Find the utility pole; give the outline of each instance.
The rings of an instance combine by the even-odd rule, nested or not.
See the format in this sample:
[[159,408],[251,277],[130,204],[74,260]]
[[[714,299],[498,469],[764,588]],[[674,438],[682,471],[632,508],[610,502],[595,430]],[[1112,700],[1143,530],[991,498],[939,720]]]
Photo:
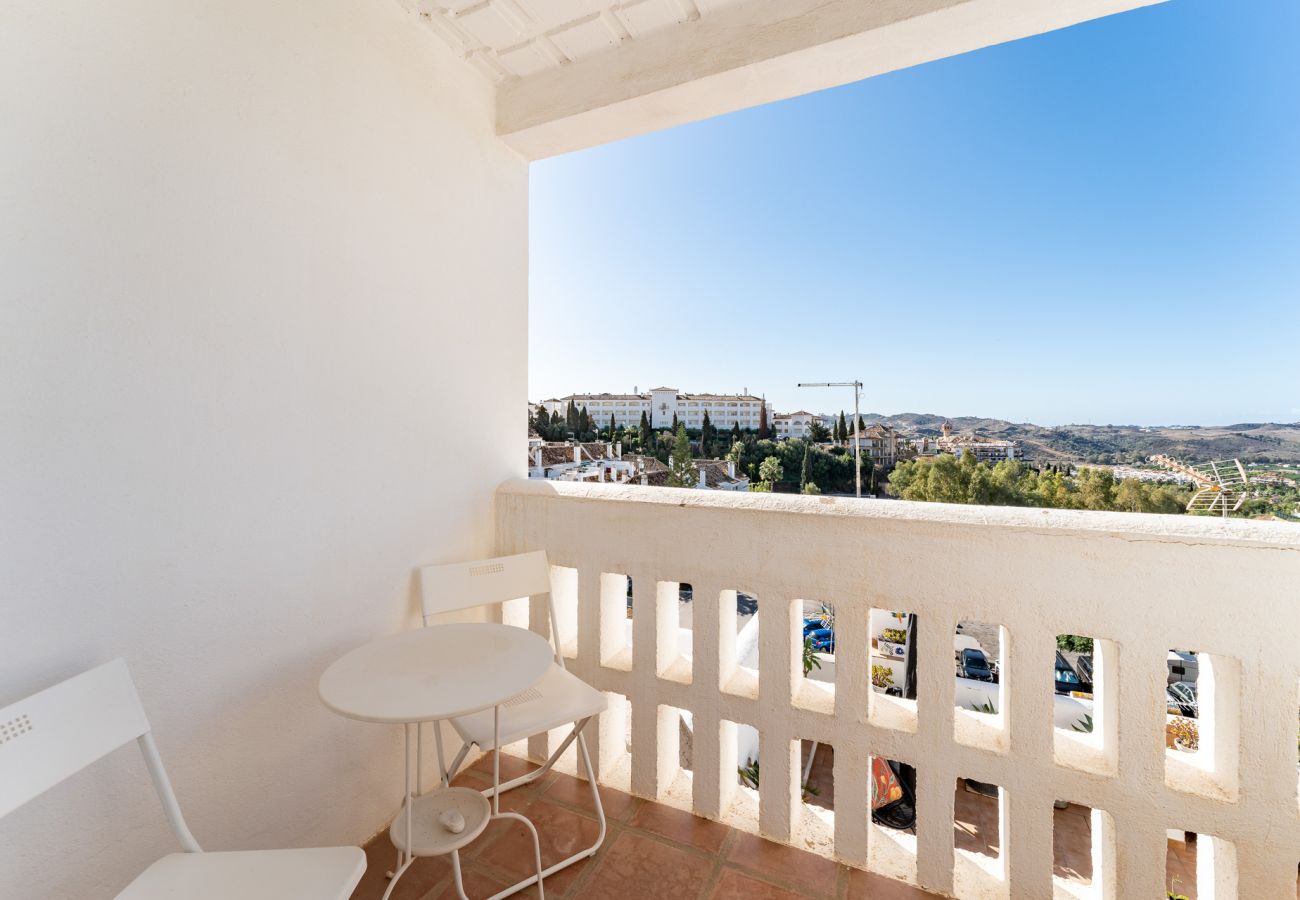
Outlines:
[[861,453],[859,428],[860,416],[859,406],[861,390],[864,384],[860,381],[852,382],[820,383],[799,383],[797,387],[852,387],[854,391],[854,410],[853,431],[854,443],[856,496],[859,500],[862,496],[861,489]]

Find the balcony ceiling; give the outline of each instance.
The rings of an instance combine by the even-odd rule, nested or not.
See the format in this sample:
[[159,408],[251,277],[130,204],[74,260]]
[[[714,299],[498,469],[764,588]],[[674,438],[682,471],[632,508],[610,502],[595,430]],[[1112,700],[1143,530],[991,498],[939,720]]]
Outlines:
[[399,0],[448,46],[496,88],[497,133],[526,157],[539,158],[842,84],[905,67],[1160,2],[1154,0],[758,0]]

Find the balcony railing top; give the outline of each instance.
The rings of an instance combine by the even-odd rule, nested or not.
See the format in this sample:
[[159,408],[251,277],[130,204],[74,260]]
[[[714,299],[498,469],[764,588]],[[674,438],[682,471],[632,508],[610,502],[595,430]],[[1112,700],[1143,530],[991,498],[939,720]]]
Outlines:
[[1191,543],[1250,545],[1300,550],[1300,524],[1202,515],[1176,515],[934,503],[884,499],[749,492],[729,492],[622,484],[517,479],[505,482],[497,492],[502,496],[537,496],[568,500],[634,503],[658,506],[777,512],[892,522],[929,523],[1161,538]]

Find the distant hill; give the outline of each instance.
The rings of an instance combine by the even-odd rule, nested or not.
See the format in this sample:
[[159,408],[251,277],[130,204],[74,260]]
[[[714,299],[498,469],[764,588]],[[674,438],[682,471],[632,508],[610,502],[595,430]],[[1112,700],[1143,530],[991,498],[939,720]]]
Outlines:
[[1211,459],[1238,458],[1245,462],[1278,463],[1300,463],[1300,423],[1242,423],[1220,426],[1175,426],[1069,425],[1045,426],[979,417],[948,417],[932,414],[906,413],[894,415],[869,414],[862,417],[869,422],[883,422],[914,435],[938,436],[944,421],[951,421],[956,432],[973,432],[1021,442],[1026,458],[1048,462],[1115,464],[1141,461],[1154,454],[1165,454],[1191,462],[1203,462]]

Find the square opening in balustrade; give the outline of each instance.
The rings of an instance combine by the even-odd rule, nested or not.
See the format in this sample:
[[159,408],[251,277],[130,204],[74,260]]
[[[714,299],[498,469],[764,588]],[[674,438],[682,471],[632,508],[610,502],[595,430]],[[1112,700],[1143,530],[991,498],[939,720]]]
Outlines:
[[658,582],[657,587],[657,600],[658,656],[655,667],[658,675],[682,683],[691,683],[693,662],[695,592],[692,584],[685,582]]
[[634,586],[631,578],[625,574],[601,572],[598,590],[600,611],[599,620],[600,633],[598,637],[599,658],[601,665],[623,671],[630,671],[632,666]]
[[796,704],[802,707],[829,714],[833,713],[837,660],[835,606],[824,601],[802,599],[794,601],[792,623],[798,666],[794,695]]
[[868,823],[868,856],[870,869],[886,876],[907,881],[915,881],[917,870],[917,774],[915,768],[905,763],[880,756],[871,756],[870,761],[870,779]]
[[1165,731],[1166,755],[1166,785],[1182,791],[1219,800],[1235,801],[1238,793],[1238,762],[1240,735],[1241,667],[1238,659],[1217,654],[1174,649],[1167,654],[1167,683],[1165,689],[1166,720]]
[[690,711],[663,704],[650,706],[645,726],[647,731],[653,728],[653,734],[634,733],[633,742],[643,742],[647,748],[652,737],[654,750],[653,768],[639,773],[635,784],[644,793],[663,799],[672,798],[675,804],[689,809],[692,792],[691,777],[695,745],[693,717]]
[[1001,658],[1004,641],[1003,629],[1000,625],[969,621],[958,622],[953,640],[954,675],[957,681],[955,699],[957,708],[985,716],[994,716],[1003,714]]
[[576,659],[578,652],[579,606],[579,594],[580,588],[578,572],[575,568],[551,565],[551,585],[550,610],[555,614],[554,634],[563,656],[569,659]]
[[[719,651],[722,655],[722,681],[726,692],[756,698],[759,688],[760,643],[762,623],[759,608],[759,599],[755,592],[741,589],[729,589],[721,592],[719,599],[720,625],[724,632],[720,635]],[[773,626],[780,630],[780,623],[774,620]]]
[[812,813],[828,823],[833,824],[834,816],[834,749],[832,744],[803,739],[800,743],[800,769],[799,782],[800,800]]
[[957,778],[954,805],[954,893],[958,896],[1005,896],[1007,890],[1005,854],[1001,853],[1007,825],[1005,796],[998,785],[967,778]]
[[997,860],[1001,854],[1001,788],[996,785],[965,778],[957,778],[956,785],[954,811],[954,848],[960,851]]
[[[746,723],[722,719],[718,725],[718,738],[719,790],[717,808],[720,820],[727,824],[758,823],[761,814],[760,785],[763,768],[760,758],[761,744],[758,729]],[[700,777],[699,759],[691,775],[697,786],[694,807],[696,812],[713,808],[713,797],[699,795],[699,786],[709,781]],[[790,742],[791,754],[783,760],[768,760],[768,770],[780,771],[782,766],[790,767],[793,763],[793,742]],[[707,740],[711,735],[693,735],[693,746],[699,746],[700,738]]]
[[1052,685],[1055,760],[1059,765],[1106,774],[1114,774],[1117,757],[1114,736],[1108,734],[1107,727],[1114,719],[1116,697],[1114,683],[1116,648],[1113,642],[1075,634],[1058,634],[1055,639],[1053,680]]
[[958,623],[954,634],[952,655],[954,670],[955,736],[959,742],[992,750],[1006,750],[1005,672],[1002,665],[1003,654],[1006,643],[1006,629],[997,624],[963,620]]
[[1171,829],[1167,834],[1167,847],[1165,876],[1167,897],[1191,900],[1237,900],[1237,866],[1235,844],[1212,835]]
[[[622,693],[605,691],[607,707],[585,727],[584,733],[591,758],[599,782],[626,792],[632,787],[630,780],[632,760],[632,709],[628,698]],[[580,774],[578,767],[579,763],[575,756],[573,764],[573,774]],[[557,729],[552,735],[567,736],[567,730]],[[574,757],[574,747],[566,754]]]
[[1198,689],[1201,662],[1196,653],[1190,651],[1170,650],[1167,658],[1166,709],[1166,748],[1179,753],[1194,754],[1200,751],[1200,699]]
[[1058,799],[1054,805],[1053,824],[1053,878],[1056,895],[1083,899],[1115,896],[1113,869],[1115,856],[1113,820],[1107,812]]
[[917,696],[920,636],[919,617],[907,611],[871,609],[869,615],[870,648],[868,677],[871,685],[869,696],[869,717],[873,724],[908,731],[915,731],[917,726]]

